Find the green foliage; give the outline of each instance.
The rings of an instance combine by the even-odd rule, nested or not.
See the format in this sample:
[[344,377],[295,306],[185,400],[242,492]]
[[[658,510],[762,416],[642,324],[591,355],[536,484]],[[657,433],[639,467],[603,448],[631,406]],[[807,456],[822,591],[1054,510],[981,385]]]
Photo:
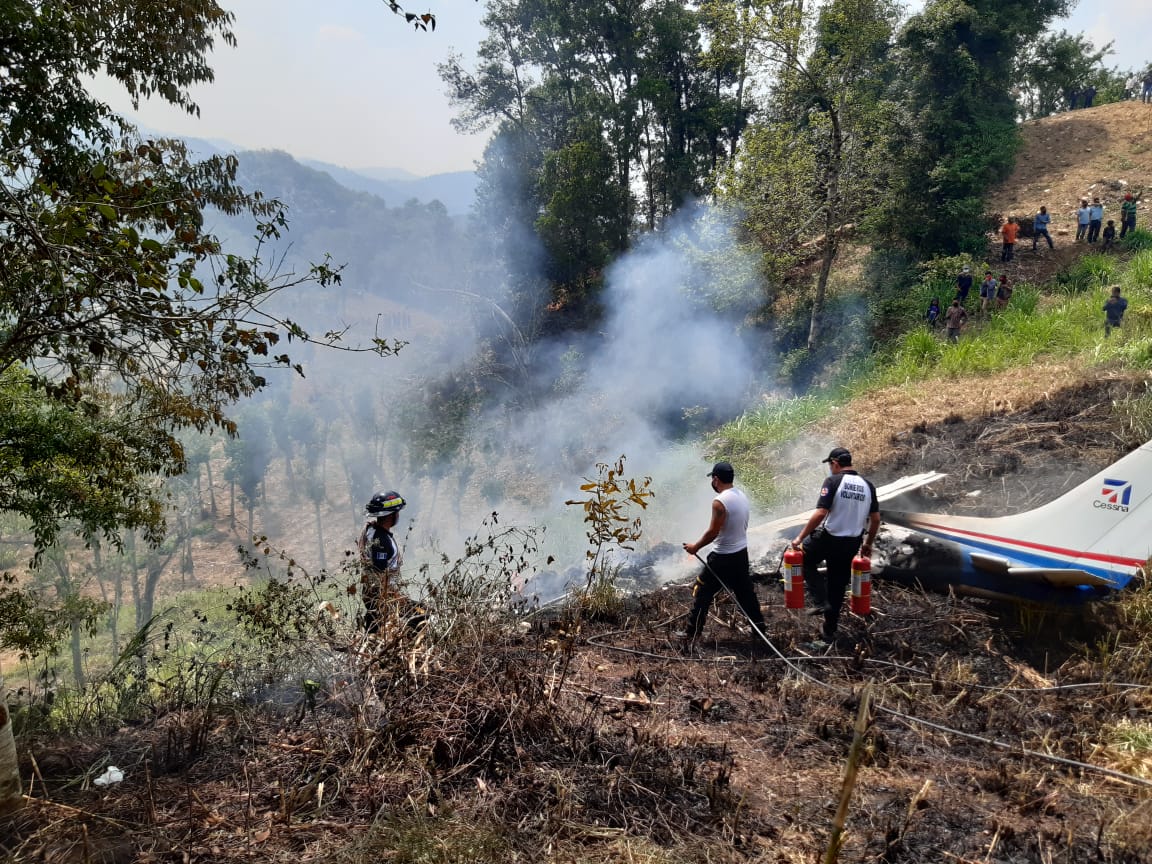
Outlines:
[[1059,272],[1054,279],[1055,283],[1064,293],[1075,294],[1097,290],[1115,281],[1119,267],[1116,258],[1103,254],[1087,254],[1080,257]]
[[1123,250],[1131,252],[1141,252],[1147,250],[1152,249],[1152,232],[1147,229],[1137,228],[1136,230],[1129,232],[1119,244]]
[[900,37],[904,112],[901,130],[889,140],[892,188],[878,222],[889,235],[908,242],[922,254],[982,251],[986,246],[983,198],[988,188],[1008,174],[1019,146],[1015,101],[1011,93],[1015,60],[1023,47],[1042,33],[1050,20],[1067,12],[1067,0],[931,0],[907,22]]
[[1136,254],[1128,263],[1121,277],[1120,282],[1124,289],[1131,292],[1145,291],[1152,286],[1152,249],[1144,249]]
[[[86,4],[14,0],[0,11],[0,41],[4,46],[5,87],[0,102],[0,245],[5,290],[0,295],[0,369],[6,370],[4,391],[20,402],[20,418],[33,440],[0,439],[0,463],[16,468],[21,490],[0,503],[30,520],[38,550],[52,542],[64,519],[76,520],[81,534],[113,537],[122,528],[142,528],[153,543],[162,535],[163,488],[148,479],[184,471],[181,430],[235,429],[226,412],[234,401],[265,386],[264,367],[299,367],[281,348],[282,341],[312,339],[298,324],[269,312],[265,304],[282,289],[305,283],[333,284],[340,274],[326,262],[285,277],[260,254],[287,224],[281,204],[236,184],[237,160],[231,156],[194,161],[181,141],[145,140],[87,91],[88,79],[103,72],[124,86],[133,101],[155,96],[194,114],[190,89],[213,78],[206,57],[218,39],[232,44],[231,16],[212,0],[191,0],[169,14],[156,14],[126,0],[99,0]],[[246,219],[254,226],[258,249],[252,258],[231,254],[207,227],[211,210]],[[63,427],[60,435],[40,427],[49,420]],[[372,350],[388,353],[392,346],[378,342]],[[31,394],[14,379],[22,374]]]
[[1070,106],[1072,96],[1090,84],[1098,90],[1096,104],[1117,100],[1109,97],[1109,88],[1115,89],[1115,82],[1118,77],[1122,84],[1124,77],[1108,70],[1102,64],[1103,58],[1112,53],[1112,42],[1098,49],[1085,34],[1069,34],[1063,30],[1056,34],[1049,33],[1026,43],[1019,59],[1014,81],[1017,85],[1020,116],[1026,119],[1045,117]]
[[76,624],[84,632],[92,634],[109,608],[107,604],[94,599],[81,596],[69,596],[54,602],[32,589],[22,588],[11,574],[5,573],[0,578],[0,620],[4,625],[0,630],[0,649],[16,652],[22,660],[57,654],[61,644]]
[[888,51],[897,14],[895,6],[885,0],[836,0],[804,15],[802,4],[795,8],[799,15],[783,11],[765,20],[750,38],[757,40],[781,72],[769,108],[747,133],[741,159],[729,166],[720,186],[722,194],[743,213],[743,229],[765,248],[765,262],[779,269],[804,260],[821,259],[821,269],[809,296],[802,298],[809,317],[805,343],[809,349],[827,349],[821,334],[830,328],[824,318],[829,277],[843,237],[849,226],[871,225],[886,186],[886,168],[879,156],[897,106],[885,96],[893,70]]
[[[480,46],[474,72],[455,56],[439,69],[460,112],[454,124],[470,132],[495,125],[496,134],[480,169],[479,209],[490,216],[480,227],[517,273],[511,290],[525,308],[549,306],[544,328],[586,327],[596,319],[604,265],[624,248],[637,221],[653,229],[684,203],[710,191],[715,170],[732,155],[750,111],[747,63],[752,46],[739,35],[739,23],[710,4],[702,8],[676,3],[573,4],[544,0],[511,0],[489,6],[483,22],[489,33]],[[551,297],[533,305],[530,265],[539,263],[549,276]]]
[[597,129],[590,129],[578,139],[546,155],[539,183],[543,212],[536,222],[537,231],[548,253],[546,275],[558,289],[557,303],[578,321],[595,320],[590,307],[598,294],[600,275],[607,264],[626,247],[630,218],[629,191],[621,186],[613,166],[615,159]]
[[605,554],[613,548],[632,549],[632,544],[642,536],[642,525],[640,517],[630,515],[631,506],[647,509],[648,500],[656,494],[650,490],[651,478],[624,478],[624,458],[623,454],[614,464],[597,463],[597,478],[591,479],[585,478],[585,483],[580,486],[580,491],[588,494],[587,498],[566,500],[567,506],[579,506],[583,509],[589,548],[585,555],[591,563],[589,570],[589,585],[604,563]]

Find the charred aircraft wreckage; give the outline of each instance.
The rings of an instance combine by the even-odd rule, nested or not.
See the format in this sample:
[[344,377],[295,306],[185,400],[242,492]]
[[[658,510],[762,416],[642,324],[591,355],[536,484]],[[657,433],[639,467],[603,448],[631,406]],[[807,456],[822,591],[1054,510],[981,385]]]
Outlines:
[[[1152,551],[1152,444],[1151,440],[1058,498],[1027,512],[995,517],[962,516],[903,510],[912,495],[947,476],[936,472],[912,475],[877,488],[884,524],[872,554],[872,577],[921,586],[928,590],[1043,604],[1068,605],[1106,597],[1145,577],[1145,568]],[[753,573],[776,586],[784,550],[811,513],[807,511],[749,528],[749,544]],[[669,560],[687,568],[682,549],[662,543],[625,561],[619,574],[622,582],[635,591],[653,590],[668,581]],[[528,584],[524,594],[536,593],[541,602],[551,599],[541,585]],[[550,575],[552,584],[579,582]]]

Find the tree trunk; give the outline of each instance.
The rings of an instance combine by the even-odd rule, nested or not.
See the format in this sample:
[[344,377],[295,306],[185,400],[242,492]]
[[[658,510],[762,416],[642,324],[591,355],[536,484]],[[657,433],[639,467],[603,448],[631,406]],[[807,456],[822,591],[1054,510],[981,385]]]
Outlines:
[[[0,697],[0,815],[10,812],[22,805],[22,793],[17,756],[12,728],[11,716],[5,702]],[[0,695],[4,693],[3,680],[0,677]]]
[[326,564],[324,548],[324,540],[320,502],[318,500],[314,502],[314,507],[318,548],[318,556],[319,566],[321,570],[326,569]]
[[838,111],[833,107],[828,111],[832,127],[832,137],[828,165],[825,172],[824,195],[825,217],[825,232],[822,262],[814,299],[807,346],[809,352],[814,351],[819,343],[822,327],[827,284],[838,249],[841,220],[840,215],[841,205],[839,189],[839,177],[842,165],[843,139]]
[[133,604],[135,612],[135,629],[139,630],[147,620],[142,617],[143,611],[142,604],[143,600],[140,587],[138,559],[136,552],[136,536],[134,531],[129,531],[126,537],[126,549],[128,553],[128,560],[131,576],[131,585]]
[[827,286],[833,263],[837,253],[838,241],[832,218],[827,218],[826,223],[826,230],[822,260],[813,302],[807,346],[809,352],[815,351],[821,335]]
[[82,633],[79,621],[73,620],[70,624],[70,645],[74,679],[78,689],[83,690],[86,684],[83,663],[83,656],[81,644]]
[[217,517],[217,505],[214,492],[214,483],[211,468],[211,460],[210,458],[205,462],[211,513],[213,517]]

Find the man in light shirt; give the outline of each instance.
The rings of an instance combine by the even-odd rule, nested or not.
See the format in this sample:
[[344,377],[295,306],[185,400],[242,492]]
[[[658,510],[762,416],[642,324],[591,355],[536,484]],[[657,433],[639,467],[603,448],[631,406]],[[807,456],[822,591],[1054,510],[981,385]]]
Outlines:
[[709,526],[697,542],[683,544],[684,551],[694,556],[705,546],[715,543],[693,588],[694,601],[686,628],[676,635],[689,641],[696,639],[702,631],[709,609],[716,594],[727,587],[751,622],[763,633],[765,624],[757,595],[751,581],[747,545],[747,532],[750,510],[749,502],[744,492],[734,487],[734,468],[729,462],[716,462],[709,475],[712,489],[716,494],[712,502]]

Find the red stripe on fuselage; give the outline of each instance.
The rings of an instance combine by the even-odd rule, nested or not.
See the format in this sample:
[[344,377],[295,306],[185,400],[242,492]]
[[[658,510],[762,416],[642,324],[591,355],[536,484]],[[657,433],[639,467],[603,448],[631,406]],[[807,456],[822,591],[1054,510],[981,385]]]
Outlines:
[[912,524],[947,532],[969,536],[1007,545],[1009,544],[1051,553],[1077,558],[1134,567],[1140,567],[1144,565],[1146,559],[1136,559],[1103,554],[1079,551],[1021,540],[997,536],[924,521],[910,520]]

